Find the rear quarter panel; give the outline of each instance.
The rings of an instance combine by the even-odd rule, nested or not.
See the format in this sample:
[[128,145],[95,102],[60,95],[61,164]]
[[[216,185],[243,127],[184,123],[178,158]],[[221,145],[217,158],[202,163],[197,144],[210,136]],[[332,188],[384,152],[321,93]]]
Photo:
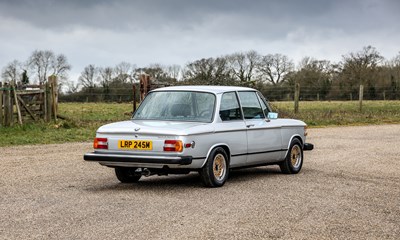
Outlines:
[[[301,140],[301,144],[304,144],[305,141],[304,128],[306,125],[305,123],[299,120],[289,119],[282,119],[282,144],[283,144],[282,148],[285,149],[289,149],[292,139],[296,137],[300,139]],[[283,155],[283,159],[285,157],[287,152]]]

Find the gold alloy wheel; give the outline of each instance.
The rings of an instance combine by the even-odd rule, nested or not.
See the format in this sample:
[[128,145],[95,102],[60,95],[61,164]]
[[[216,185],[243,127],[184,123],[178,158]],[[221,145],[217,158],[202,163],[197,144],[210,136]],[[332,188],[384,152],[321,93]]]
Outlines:
[[218,180],[222,180],[224,177],[226,173],[226,162],[225,158],[222,154],[218,154],[214,157],[213,166],[213,173],[216,179]]
[[298,168],[301,163],[302,159],[300,158],[302,158],[300,146],[296,144],[296,145],[293,146],[291,150],[291,163],[293,168]]

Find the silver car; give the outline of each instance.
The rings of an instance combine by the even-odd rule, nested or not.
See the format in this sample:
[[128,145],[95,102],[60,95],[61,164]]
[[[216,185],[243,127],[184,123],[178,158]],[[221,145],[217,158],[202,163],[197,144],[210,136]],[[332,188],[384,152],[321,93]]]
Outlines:
[[313,150],[313,145],[306,142],[306,124],[298,120],[278,118],[277,113],[272,112],[266,100],[257,90],[241,87],[209,86],[181,86],[155,89],[148,94],[130,120],[104,125],[98,129],[94,141],[94,152],[84,154],[84,160],[98,162],[102,165],[114,168],[118,180],[124,183],[137,182],[142,176],[176,174],[186,174],[192,171],[198,171],[205,186],[210,187],[221,187],[227,180],[231,169],[254,166],[278,164],[283,173],[296,174],[301,170],[303,162],[303,150]]

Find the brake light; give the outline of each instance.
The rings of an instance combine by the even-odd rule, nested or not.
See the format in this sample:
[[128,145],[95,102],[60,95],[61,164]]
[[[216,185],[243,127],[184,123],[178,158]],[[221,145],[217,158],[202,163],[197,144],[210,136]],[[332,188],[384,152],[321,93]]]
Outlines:
[[95,138],[94,141],[93,145],[94,149],[108,149],[108,142],[107,138]]
[[164,151],[181,152],[182,152],[183,148],[183,144],[182,141],[178,140],[165,140],[164,145]]

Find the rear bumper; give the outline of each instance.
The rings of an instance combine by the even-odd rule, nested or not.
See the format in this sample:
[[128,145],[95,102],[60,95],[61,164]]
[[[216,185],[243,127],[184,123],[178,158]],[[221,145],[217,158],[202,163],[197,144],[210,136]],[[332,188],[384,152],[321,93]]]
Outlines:
[[306,151],[310,151],[314,149],[314,145],[310,143],[305,143],[303,147],[303,150]]
[[88,153],[84,154],[84,161],[92,161],[102,163],[127,163],[148,164],[152,164],[175,165],[190,165],[193,159],[192,156],[148,156],[120,154],[108,154],[92,152],[93,153]]

